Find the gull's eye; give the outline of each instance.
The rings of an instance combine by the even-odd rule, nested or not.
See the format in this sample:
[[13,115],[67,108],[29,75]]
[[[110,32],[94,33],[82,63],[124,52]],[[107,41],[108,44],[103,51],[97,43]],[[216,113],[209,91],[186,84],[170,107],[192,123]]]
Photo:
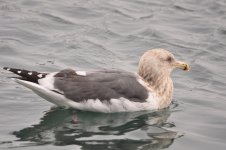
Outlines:
[[172,62],[173,58],[169,56],[165,59],[167,60],[165,61]]

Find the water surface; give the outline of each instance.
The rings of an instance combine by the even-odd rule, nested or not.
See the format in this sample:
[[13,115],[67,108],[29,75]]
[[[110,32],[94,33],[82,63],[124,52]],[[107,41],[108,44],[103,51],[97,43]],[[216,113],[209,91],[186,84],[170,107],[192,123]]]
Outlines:
[[171,149],[176,150],[185,149],[222,150],[226,149],[226,97],[226,48],[226,0],[207,0],[203,1],[193,0],[188,1],[182,0],[170,0],[166,1],[160,0],[115,0],[111,1],[99,0],[69,0],[65,1],[59,0],[52,1],[48,0],[0,0],[0,67],[6,66],[22,68],[46,72],[59,70],[70,67],[84,70],[106,68],[117,68],[129,71],[136,71],[139,58],[145,51],[154,48],[164,48],[170,50],[178,59],[188,61],[192,68],[190,72],[174,71],[173,78],[175,87],[174,96],[174,103],[170,108],[155,112],[142,112],[111,114],[102,114],[60,109],[50,110],[53,105],[49,103],[8,78],[13,75],[6,71],[0,70],[0,149],[8,149],[15,148],[23,150],[50,149],[115,149],[125,150],[142,149]]

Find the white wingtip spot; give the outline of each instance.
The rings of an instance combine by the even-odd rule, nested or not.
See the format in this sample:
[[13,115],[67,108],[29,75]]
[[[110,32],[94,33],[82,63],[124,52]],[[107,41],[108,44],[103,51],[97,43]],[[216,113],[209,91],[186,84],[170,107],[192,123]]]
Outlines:
[[32,75],[32,72],[29,72],[28,75]]
[[8,71],[10,71],[10,68],[5,69]]
[[22,71],[17,71],[18,74],[22,73],[20,72]]
[[76,71],[76,74],[82,76],[86,76],[86,72],[84,71]]
[[38,74],[37,76],[40,78],[44,77],[43,76],[43,74]]

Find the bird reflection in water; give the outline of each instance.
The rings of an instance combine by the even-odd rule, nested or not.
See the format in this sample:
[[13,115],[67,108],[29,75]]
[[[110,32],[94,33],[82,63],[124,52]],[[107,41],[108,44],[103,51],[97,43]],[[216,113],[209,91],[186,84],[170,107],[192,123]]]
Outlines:
[[118,149],[122,150],[127,149],[132,150],[139,149],[143,150],[158,149],[162,149],[168,147],[173,143],[174,139],[179,137],[177,132],[168,130],[169,128],[174,127],[174,124],[167,122],[167,119],[170,115],[170,110],[168,109],[152,112],[137,112],[108,114],[104,114],[89,112],[84,112],[59,108],[48,112],[44,115],[39,124],[28,127],[21,130],[12,133],[20,140],[17,141],[24,141],[39,145],[46,144],[51,144],[60,146],[67,145],[76,145],[81,146],[83,150],[91,150],[95,149],[104,150],[113,150]]

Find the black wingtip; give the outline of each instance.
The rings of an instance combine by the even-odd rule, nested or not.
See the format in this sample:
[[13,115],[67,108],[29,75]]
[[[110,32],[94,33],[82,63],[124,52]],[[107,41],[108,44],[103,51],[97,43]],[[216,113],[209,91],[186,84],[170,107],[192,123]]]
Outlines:
[[31,71],[22,69],[19,69],[7,67],[3,67],[3,69],[11,72],[20,76],[25,80],[30,81],[36,83],[38,83],[38,80],[42,78],[46,78],[44,77],[48,74],[44,73],[40,73],[35,71]]

